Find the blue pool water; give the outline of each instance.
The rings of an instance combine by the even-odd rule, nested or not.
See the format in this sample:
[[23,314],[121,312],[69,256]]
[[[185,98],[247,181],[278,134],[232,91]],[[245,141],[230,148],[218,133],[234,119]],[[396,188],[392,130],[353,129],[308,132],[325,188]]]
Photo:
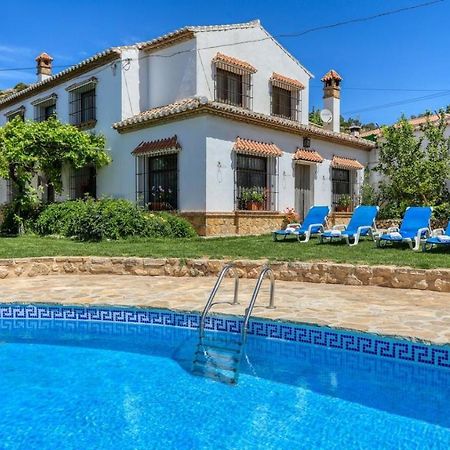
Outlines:
[[0,449],[150,449],[154,448],[293,449],[450,449],[450,370],[310,345],[249,336],[247,347],[248,360],[243,362],[238,386],[230,386],[189,374],[196,340],[196,331],[182,328],[128,324],[39,320],[17,320],[1,319],[0,324]]

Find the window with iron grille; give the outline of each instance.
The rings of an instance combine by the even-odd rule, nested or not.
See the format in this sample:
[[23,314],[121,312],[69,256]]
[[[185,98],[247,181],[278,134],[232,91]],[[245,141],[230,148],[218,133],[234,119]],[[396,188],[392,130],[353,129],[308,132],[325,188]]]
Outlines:
[[6,201],[7,203],[11,203],[13,201],[16,194],[16,188],[14,183],[11,179],[7,179],[6,182]]
[[233,70],[225,70],[227,69],[217,67],[215,71],[215,100],[220,102],[229,104],[234,106],[238,106],[250,109],[252,100],[251,93],[252,89],[251,82],[251,74],[243,73],[237,73]]
[[70,123],[74,125],[85,125],[95,123],[96,119],[96,90],[95,85],[91,84],[70,91]]
[[235,208],[238,210],[276,210],[276,205],[277,162],[276,158],[269,158],[237,153],[236,158],[235,183]]
[[351,198],[352,204],[356,201],[353,194],[352,179],[352,171],[346,169],[336,168],[332,168],[332,200],[333,206],[337,206],[342,198],[342,197],[347,196]]
[[176,210],[178,207],[178,153],[171,153],[170,154],[151,156],[140,156],[136,158],[136,191],[137,203],[143,206],[147,206],[151,210]]
[[88,166],[78,169],[72,168],[70,173],[69,194],[72,200],[85,198],[87,196],[94,198],[96,198],[96,168],[92,166]]
[[45,176],[39,175],[38,178],[38,186],[40,189],[42,193],[42,201],[45,203],[51,203],[55,202],[55,190],[53,184],[48,181]]
[[47,120],[51,117],[56,115],[56,100],[53,99],[43,103],[35,105],[35,121],[40,122],[46,121]]
[[292,90],[284,89],[280,87],[276,86],[272,86],[272,96],[271,100],[272,104],[272,115],[273,115],[293,120],[298,120],[298,90]]
[[17,110],[6,115],[7,119],[8,122],[12,121],[14,118],[19,117],[23,122],[25,119],[25,109],[26,108],[22,107],[18,109]]

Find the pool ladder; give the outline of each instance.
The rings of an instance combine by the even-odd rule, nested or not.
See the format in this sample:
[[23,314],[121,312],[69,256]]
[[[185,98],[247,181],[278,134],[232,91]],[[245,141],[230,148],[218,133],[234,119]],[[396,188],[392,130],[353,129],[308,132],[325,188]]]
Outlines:
[[[238,380],[239,370],[244,351],[249,325],[249,321],[255,305],[262,283],[267,276],[270,280],[270,299],[267,308],[274,309],[274,301],[275,280],[273,270],[267,265],[261,269],[250,301],[245,311],[241,332],[224,336],[213,336],[217,333],[205,329],[208,314],[213,306],[220,303],[238,304],[239,278],[236,268],[233,264],[227,264],[222,269],[210,294],[200,318],[199,329],[199,339],[194,356],[192,371],[195,375],[205,376],[229,384],[236,384]],[[213,302],[225,276],[230,272],[234,275],[234,293],[233,302]]]

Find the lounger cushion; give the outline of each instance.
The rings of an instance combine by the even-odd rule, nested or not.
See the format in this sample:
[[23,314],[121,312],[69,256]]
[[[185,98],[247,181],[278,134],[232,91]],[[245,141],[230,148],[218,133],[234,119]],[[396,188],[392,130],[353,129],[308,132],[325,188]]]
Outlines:
[[392,232],[388,233],[382,234],[380,238],[386,240],[392,240],[399,241],[403,240],[403,237],[401,233],[397,232]]

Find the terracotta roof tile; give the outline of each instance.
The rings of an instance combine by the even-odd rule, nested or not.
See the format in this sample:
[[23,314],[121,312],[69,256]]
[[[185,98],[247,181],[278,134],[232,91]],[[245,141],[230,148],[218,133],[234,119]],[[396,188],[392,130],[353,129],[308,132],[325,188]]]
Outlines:
[[247,62],[221,53],[217,53],[213,60],[214,63],[224,63],[222,64],[233,66],[238,68],[247,72],[253,73],[257,72],[257,69],[253,67],[250,63]]
[[167,43],[175,42],[182,38],[191,36],[195,33],[217,31],[223,31],[239,29],[244,29],[258,27],[260,26],[260,20],[254,20],[249,22],[244,23],[220,25],[196,26],[186,26],[153,39],[145,42],[138,43],[137,45],[140,49],[149,50],[163,46]]
[[295,79],[290,78],[277,73],[273,72],[271,79],[272,84],[277,85],[279,85],[279,87],[284,88],[284,86],[301,90],[305,87],[301,82]]
[[120,57],[122,47],[112,47],[91,57],[56,74],[32,85],[20,91],[16,91],[10,95],[7,96],[0,99],[0,109],[10,104],[14,103],[20,99],[29,97],[74,77],[77,75],[81,74],[114,60]]
[[332,167],[337,168],[351,170],[359,170],[364,169],[364,167],[360,162],[355,159],[344,157],[334,155],[332,161]]
[[296,152],[294,153],[293,158],[294,160],[299,161],[301,160],[306,161],[318,163],[322,163],[324,158],[316,151],[315,150],[302,148],[297,148]]
[[163,139],[151,141],[143,141],[133,150],[132,154],[136,156],[155,155],[178,152],[181,148],[181,147],[177,140],[176,134],[175,136]]
[[259,156],[264,156],[277,157],[282,156],[283,152],[273,143],[268,143],[237,137],[233,149],[237,152],[251,154]]
[[[437,113],[432,115],[428,115],[408,120],[408,121],[413,127],[418,128],[422,125],[428,121],[432,123],[437,122],[440,117]],[[382,128],[378,128],[361,132],[360,136],[364,137],[371,136],[377,136],[382,134]],[[450,114],[445,114],[447,122],[450,124]],[[398,126],[396,123],[394,126]]]
[[342,77],[334,70],[332,69],[324,75],[321,80],[323,82],[327,81],[332,80],[342,81]]
[[248,110],[244,108],[230,105],[214,101],[210,101],[205,97],[190,97],[170,104],[148,110],[114,124],[112,127],[120,132],[127,132],[139,128],[144,128],[152,126],[163,121],[178,120],[192,114],[210,114],[271,128],[303,136],[307,136],[348,145],[353,147],[362,148],[369,150],[376,147],[375,143],[366,139],[359,138],[346,133],[339,133],[309,124],[305,124],[295,121]]

